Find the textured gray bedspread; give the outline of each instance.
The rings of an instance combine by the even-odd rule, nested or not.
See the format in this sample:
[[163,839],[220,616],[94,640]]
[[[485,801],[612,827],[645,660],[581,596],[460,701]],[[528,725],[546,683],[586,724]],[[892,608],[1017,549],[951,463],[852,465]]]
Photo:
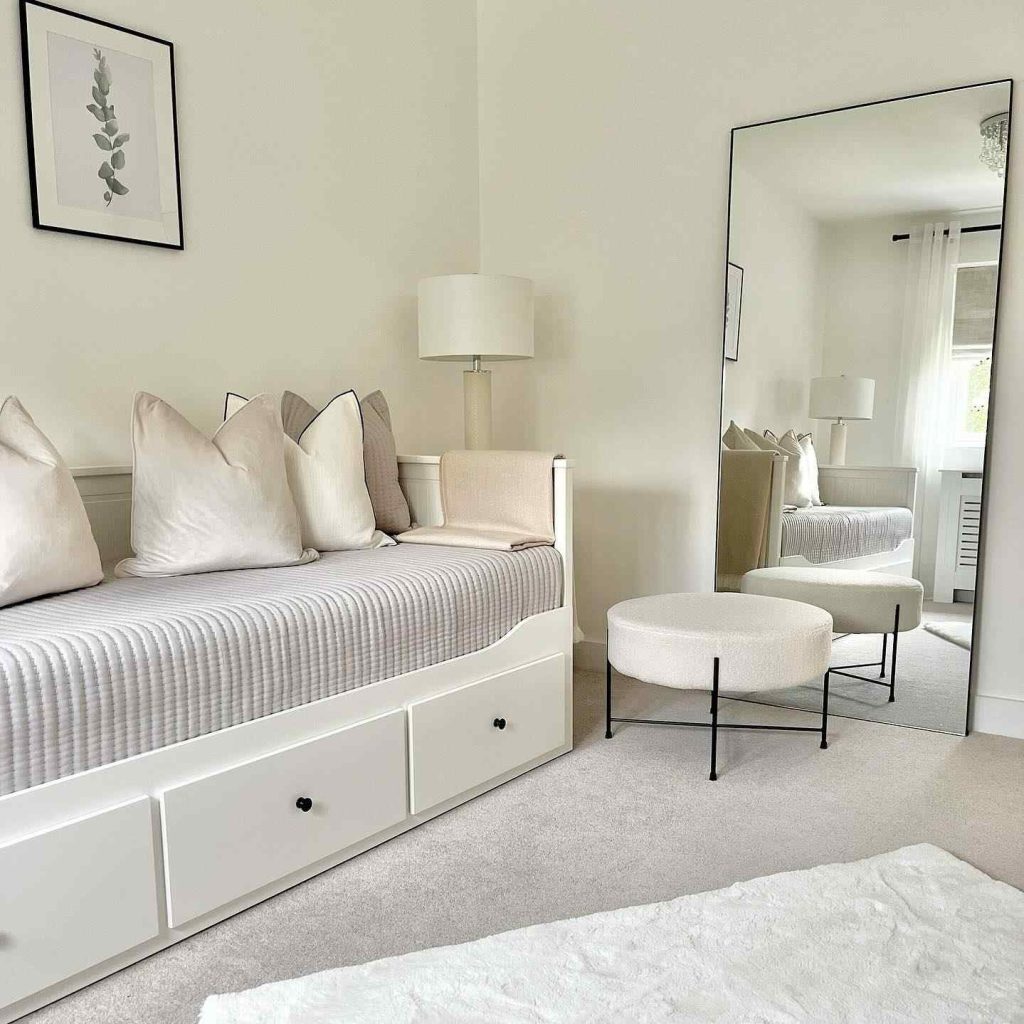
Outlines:
[[561,557],[550,546],[512,552],[402,545],[370,551],[327,553],[316,563],[295,567],[228,572],[164,579],[125,579],[0,610],[0,796],[470,653],[494,643],[526,617],[560,606],[562,590]]
[[785,512],[782,517],[782,556],[800,555],[815,564],[892,551],[913,534],[913,515],[908,508],[888,507],[866,508],[835,506],[820,506]]

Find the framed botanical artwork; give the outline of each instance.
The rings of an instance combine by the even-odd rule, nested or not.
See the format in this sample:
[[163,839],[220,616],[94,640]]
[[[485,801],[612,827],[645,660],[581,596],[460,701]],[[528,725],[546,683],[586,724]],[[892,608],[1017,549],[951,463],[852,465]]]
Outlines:
[[727,273],[724,338],[725,354],[726,359],[734,362],[738,361],[741,315],[743,276],[743,268],[733,263],[727,263]]
[[170,42],[33,0],[20,0],[26,115],[33,223],[38,228],[182,249],[183,237],[176,119],[173,47]]

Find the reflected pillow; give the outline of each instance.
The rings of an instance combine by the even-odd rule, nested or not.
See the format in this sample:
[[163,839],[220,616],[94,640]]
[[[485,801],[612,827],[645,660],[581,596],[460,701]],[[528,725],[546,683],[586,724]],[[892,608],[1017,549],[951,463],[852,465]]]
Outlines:
[[739,428],[735,421],[730,421],[729,426],[723,435],[722,442],[727,449],[734,450],[757,450],[758,446],[748,437],[749,432]]
[[0,407],[0,607],[36,597],[96,585],[103,577],[98,549],[75,480],[57,450],[37,426],[16,397],[9,396]]
[[297,511],[288,484],[282,440],[283,430],[278,401],[272,395],[260,395],[238,408],[209,439],[163,400],[144,392],[135,396],[132,434],[133,446],[132,545],[134,556],[120,561],[115,571],[118,576],[168,576],[224,570],[295,565],[315,560],[318,552],[303,549]]
[[806,461],[806,474],[809,482],[811,499],[814,506],[820,506],[824,504],[820,498],[819,469],[815,448],[813,442],[813,437],[811,432],[797,436]]

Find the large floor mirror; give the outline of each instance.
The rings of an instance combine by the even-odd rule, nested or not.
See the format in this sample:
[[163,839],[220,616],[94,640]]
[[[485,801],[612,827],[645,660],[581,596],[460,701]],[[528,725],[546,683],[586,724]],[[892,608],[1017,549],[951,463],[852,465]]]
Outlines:
[[[852,666],[848,674],[831,676],[830,714],[962,735],[967,723],[980,527],[986,490],[985,456],[999,277],[1011,82],[1001,81],[737,128],[732,132],[717,582],[719,590],[750,590],[754,579],[781,580],[778,596],[795,596],[824,585],[830,601],[853,605],[893,584],[897,593],[922,585],[923,611],[883,631],[868,608],[853,630],[834,637],[833,665]],[[759,702],[817,711],[821,705],[820,681],[756,696]]]

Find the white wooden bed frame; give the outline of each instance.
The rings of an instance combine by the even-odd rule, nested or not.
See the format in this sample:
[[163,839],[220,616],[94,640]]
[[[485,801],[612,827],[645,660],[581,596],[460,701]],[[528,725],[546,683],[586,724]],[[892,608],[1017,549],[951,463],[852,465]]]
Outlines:
[[[479,652],[0,798],[0,1022],[8,1022],[160,950],[340,863],[572,749],[572,468],[561,458],[553,465],[555,546],[563,558],[563,606],[524,620],[500,641]],[[130,512],[130,471],[124,467],[102,467],[75,472],[105,561],[126,553]],[[400,458],[400,479],[418,523],[440,522],[439,459],[433,456]],[[314,809],[303,814],[295,798],[308,792]]]
[[[828,505],[860,507],[906,507],[915,515],[915,534],[917,530],[916,510],[917,470],[911,467],[870,467],[821,465],[819,469],[819,490],[822,501]],[[821,563],[813,563],[801,555],[781,556],[783,501],[788,455],[775,455],[772,466],[769,523],[766,566],[782,566],[854,569],[885,572],[911,577],[914,571],[914,536],[908,538],[892,551]]]

